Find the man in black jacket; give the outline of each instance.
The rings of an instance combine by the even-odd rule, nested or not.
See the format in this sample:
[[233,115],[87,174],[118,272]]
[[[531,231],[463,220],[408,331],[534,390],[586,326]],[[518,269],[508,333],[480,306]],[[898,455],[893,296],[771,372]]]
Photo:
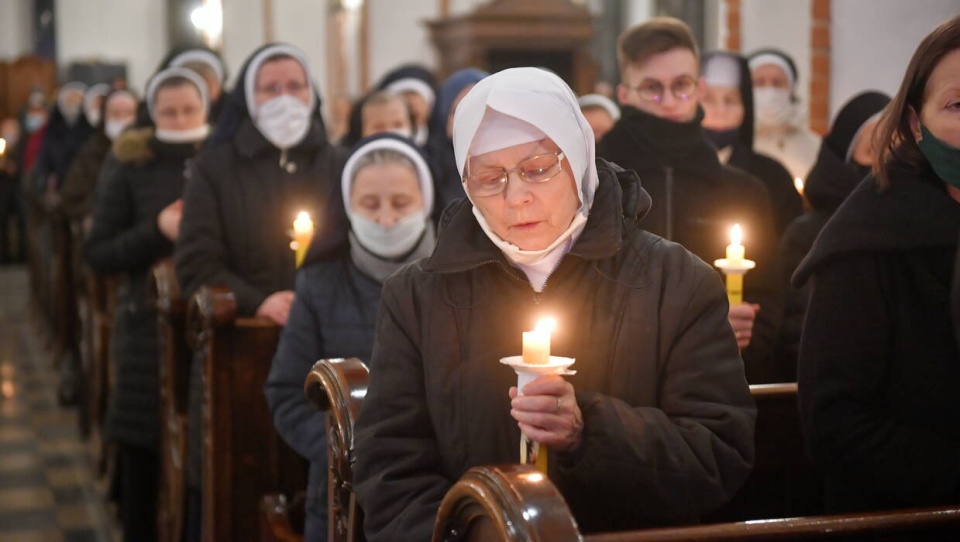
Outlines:
[[739,223],[743,228],[747,257],[757,262],[756,268],[747,275],[745,282],[745,302],[730,307],[729,318],[745,360],[748,380],[752,383],[770,382],[769,359],[779,320],[780,304],[776,286],[776,245],[771,202],[762,183],[740,170],[722,165],[702,132],[703,109],[698,104],[704,88],[699,76],[698,51],[689,29],[682,21],[670,18],[656,18],[625,31],[618,41],[618,58],[622,82],[618,87],[618,98],[622,106],[622,117],[598,145],[598,155],[638,173],[645,188],[653,198],[653,207],[642,223],[643,229],[679,243],[708,263],[723,256],[731,226]]

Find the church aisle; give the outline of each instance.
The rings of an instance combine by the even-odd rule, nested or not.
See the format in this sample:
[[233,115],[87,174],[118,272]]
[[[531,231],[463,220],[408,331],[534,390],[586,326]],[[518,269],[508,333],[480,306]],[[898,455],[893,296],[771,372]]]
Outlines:
[[88,450],[78,433],[76,408],[59,408],[56,397],[56,376],[49,351],[44,350],[42,340],[37,336],[28,316],[28,277],[25,267],[0,267],[0,540],[7,542],[111,542],[115,537],[114,521],[104,505],[103,483],[95,479]]

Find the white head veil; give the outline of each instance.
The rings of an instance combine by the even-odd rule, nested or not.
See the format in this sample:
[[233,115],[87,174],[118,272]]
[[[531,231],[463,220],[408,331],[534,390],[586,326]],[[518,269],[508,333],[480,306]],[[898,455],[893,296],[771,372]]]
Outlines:
[[595,142],[591,127],[581,112],[576,96],[566,83],[555,74],[538,68],[513,68],[496,73],[477,83],[459,104],[454,117],[453,142],[458,169],[463,175],[468,157],[516,145],[540,140],[545,136],[553,141],[564,154],[572,170],[581,204],[569,228],[544,250],[534,251],[523,250],[505,241],[494,233],[474,203],[474,214],[483,230],[508,258],[526,272],[535,288],[542,288],[542,281],[557,265],[584,227],[599,181],[595,163]]

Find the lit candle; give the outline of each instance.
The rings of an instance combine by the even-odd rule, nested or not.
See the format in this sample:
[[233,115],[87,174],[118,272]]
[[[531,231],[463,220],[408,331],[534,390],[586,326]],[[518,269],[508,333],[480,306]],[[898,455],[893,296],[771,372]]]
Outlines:
[[804,180],[798,177],[797,177],[795,178],[794,179],[794,184],[795,188],[800,195],[803,195],[804,191],[804,187],[805,185]]
[[7,146],[7,142],[4,138],[0,138],[0,156],[4,156],[5,152]]
[[735,224],[732,228],[730,234],[731,244],[726,247],[726,269],[724,269],[726,278],[726,287],[729,304],[732,306],[741,304],[743,300],[743,276],[745,271],[738,269],[743,266],[748,260],[745,259],[745,247],[741,244],[742,238],[742,230],[739,224]]
[[742,230],[740,224],[735,224],[731,230],[730,234],[731,244],[726,247],[726,256],[727,262],[731,265],[739,265],[745,260],[745,247],[741,244],[742,238]]
[[296,266],[299,267],[302,263],[313,237],[314,229],[314,225],[307,212],[301,211],[298,215],[293,224],[293,233],[296,256]]
[[551,318],[544,318],[539,321],[534,330],[527,332],[523,332],[522,353],[524,363],[535,365],[545,365],[549,363],[550,355],[550,351],[551,333],[556,325],[556,321]]

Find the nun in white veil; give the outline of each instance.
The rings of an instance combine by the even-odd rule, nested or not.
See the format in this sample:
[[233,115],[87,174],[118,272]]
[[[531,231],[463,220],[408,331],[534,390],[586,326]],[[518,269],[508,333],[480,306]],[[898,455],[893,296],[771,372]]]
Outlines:
[[[405,266],[385,282],[371,363],[371,381],[357,425],[356,491],[364,512],[367,540],[428,540],[444,493],[472,466],[518,462],[520,433],[550,450],[548,472],[585,532],[691,522],[726,501],[740,486],[752,467],[754,410],[733,333],[727,320],[727,299],[717,272],[679,246],[644,232],[637,223],[652,203],[634,174],[594,157],[594,137],[571,89],[556,75],[532,67],[500,71],[478,83],[461,102],[454,121],[454,148],[468,199],[450,205],[441,220],[437,247],[430,257]],[[576,376],[540,376],[517,394],[515,371],[498,360],[521,353],[521,335],[544,315],[557,319],[551,347],[554,355],[576,358]]]

